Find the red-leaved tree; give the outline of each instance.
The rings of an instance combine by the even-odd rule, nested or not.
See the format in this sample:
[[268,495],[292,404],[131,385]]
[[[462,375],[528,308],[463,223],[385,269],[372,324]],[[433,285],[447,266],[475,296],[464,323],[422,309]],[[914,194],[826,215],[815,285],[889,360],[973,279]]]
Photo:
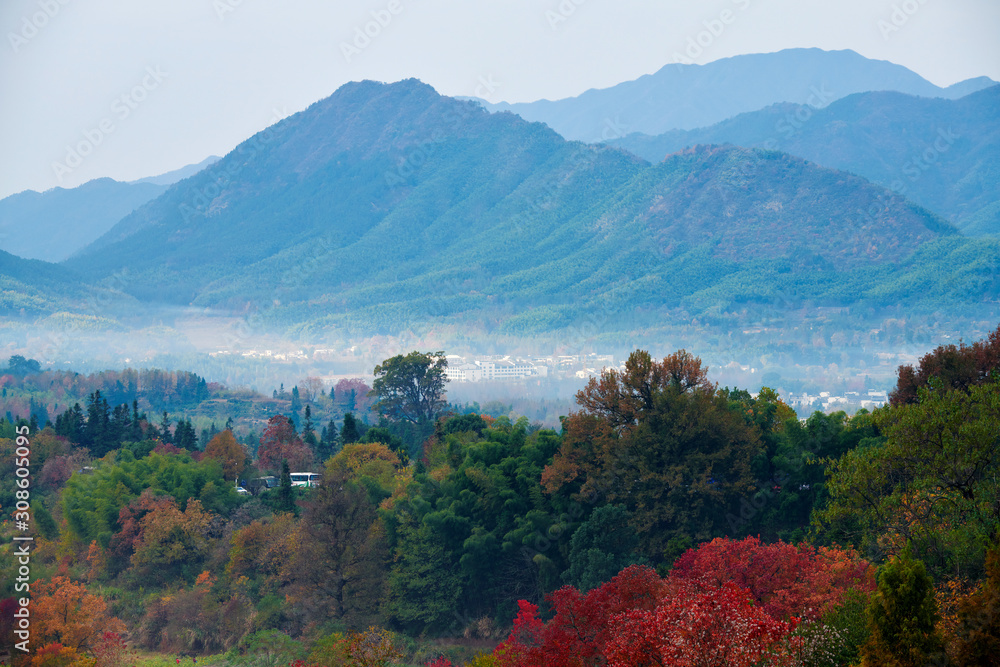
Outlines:
[[873,591],[875,587],[874,567],[854,551],[814,546],[804,543],[793,545],[782,542],[764,544],[755,536],[740,541],[718,538],[686,552],[675,562],[670,574],[670,580],[688,582],[711,589],[732,582],[749,591],[755,603],[776,620],[786,620],[794,616],[815,620],[833,606],[840,603],[848,590]]
[[263,471],[277,472],[281,470],[282,460],[287,460],[291,471],[307,471],[312,469],[313,463],[313,455],[309,447],[304,444],[296,432],[294,426],[288,418],[283,415],[277,415],[270,418],[260,440],[258,451],[258,468]]
[[701,588],[679,585],[653,610],[636,609],[617,616],[613,619],[611,636],[605,650],[608,667],[633,667],[660,665],[667,667],[751,667],[768,658],[770,664],[783,662],[784,646],[782,642],[795,628],[797,618],[787,622],[775,620],[755,605],[749,591],[730,582],[718,588]]
[[499,664],[504,666],[551,665],[563,667],[605,664],[605,647],[611,636],[615,618],[630,611],[649,611],[654,610],[667,591],[666,583],[648,566],[629,566],[610,581],[584,595],[572,586],[566,586],[552,593],[548,599],[556,615],[547,623],[543,623],[537,616],[537,606],[522,600],[511,635],[494,654]]

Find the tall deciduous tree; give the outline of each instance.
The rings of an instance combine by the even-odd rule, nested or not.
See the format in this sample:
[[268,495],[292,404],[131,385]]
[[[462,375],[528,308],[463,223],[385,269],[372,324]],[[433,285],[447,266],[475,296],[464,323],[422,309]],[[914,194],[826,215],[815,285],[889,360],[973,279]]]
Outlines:
[[980,576],[987,548],[1000,527],[1000,451],[995,444],[1000,441],[1000,383],[993,382],[964,389],[937,390],[921,388],[918,401],[876,411],[874,419],[887,441],[882,446],[860,447],[848,453],[834,465],[828,485],[832,500],[820,518],[830,523],[850,521],[859,523],[857,539],[875,554],[899,554],[907,543],[932,572],[956,572],[965,576]]
[[922,357],[916,369],[910,365],[899,366],[897,387],[890,395],[890,401],[894,406],[918,402],[920,388],[929,386],[932,378],[936,378],[941,388],[948,389],[967,389],[972,386],[990,381],[991,373],[1000,367],[1000,326],[983,341],[977,341],[971,345],[960,344],[941,346]]
[[707,380],[700,361],[681,351],[656,364],[644,350],[630,354],[625,371],[606,371],[576,396],[583,410],[569,416],[564,423],[564,436],[560,451],[541,478],[549,493],[567,493],[591,500],[599,497],[625,506],[632,514],[631,524],[638,533],[643,553],[654,561],[671,561],[696,541],[707,540],[726,531],[726,511],[755,490],[750,464],[761,448],[757,431]]
[[376,505],[370,500],[368,491],[345,474],[347,469],[335,465],[332,459],[324,472],[323,483],[303,505],[304,511],[296,542],[299,546],[292,567],[293,577],[288,598],[310,620],[341,619],[349,625],[359,626],[376,619],[386,591],[386,564],[388,554],[382,522],[378,518]]
[[235,481],[247,466],[248,457],[245,449],[236,439],[231,430],[227,429],[214,437],[207,445],[205,451],[205,457],[217,460],[222,464],[224,478],[228,481]]
[[375,380],[370,394],[378,399],[372,408],[391,420],[415,423],[432,422],[445,406],[446,359],[443,351],[424,353],[415,351],[405,355],[396,355],[374,368]]
[[280,471],[282,459],[287,461],[294,471],[306,471],[311,469],[314,461],[312,452],[304,444],[297,434],[294,427],[288,418],[283,415],[277,415],[269,419],[268,425],[261,437],[260,445],[258,449],[258,467],[262,470],[274,472]]
[[63,576],[54,576],[48,581],[40,579],[32,584],[32,601],[31,618],[32,644],[40,646],[53,642],[81,651],[90,651],[98,645],[104,632],[125,632],[126,628],[122,622],[109,614],[104,599],[88,592],[84,586]]

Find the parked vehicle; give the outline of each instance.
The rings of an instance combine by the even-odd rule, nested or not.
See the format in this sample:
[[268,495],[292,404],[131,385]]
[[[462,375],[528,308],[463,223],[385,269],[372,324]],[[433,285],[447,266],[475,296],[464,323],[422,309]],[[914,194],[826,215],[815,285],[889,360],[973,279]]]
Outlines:
[[320,474],[311,472],[292,472],[290,474],[292,486],[297,487],[295,486],[310,488],[317,486],[321,479]]
[[278,478],[274,476],[266,476],[250,480],[247,484],[247,488],[250,493],[255,496],[268,490],[279,486],[280,482]]

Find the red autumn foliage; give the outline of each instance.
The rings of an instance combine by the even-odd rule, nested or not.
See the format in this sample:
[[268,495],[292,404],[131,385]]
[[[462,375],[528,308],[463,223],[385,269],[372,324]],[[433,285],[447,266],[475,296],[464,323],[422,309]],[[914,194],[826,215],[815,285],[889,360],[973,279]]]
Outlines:
[[984,383],[989,380],[991,372],[1000,367],[1000,326],[984,341],[977,341],[970,345],[965,345],[963,341],[957,346],[952,344],[940,346],[922,357],[916,369],[910,365],[901,365],[898,370],[897,388],[889,394],[890,403],[895,406],[917,402],[919,389],[928,385],[932,377],[938,378],[945,389],[967,389],[971,386]]
[[783,652],[781,643],[794,629],[798,619],[785,622],[775,620],[754,604],[749,592],[731,582],[717,588],[697,588],[693,586],[679,586],[653,610],[635,609],[615,617],[605,653],[609,667],[634,667],[642,665],[657,665],[683,667],[713,667],[720,664],[735,667],[751,667],[766,657],[780,660]]
[[313,456],[311,450],[301,440],[295,430],[294,426],[288,418],[283,415],[277,415],[270,418],[260,440],[258,451],[258,469],[277,472],[281,470],[282,460],[287,460],[291,471],[301,471],[310,470],[313,465]]
[[119,524],[121,528],[112,538],[109,545],[109,550],[116,569],[124,569],[128,564],[137,543],[141,541],[144,528],[143,520],[149,513],[175,507],[176,503],[173,498],[164,496],[155,496],[151,490],[147,489],[139,497],[132,500],[119,511]]
[[848,589],[873,590],[874,584],[873,566],[852,551],[782,543],[763,545],[757,537],[738,541],[718,539],[689,551],[676,562],[669,578],[663,579],[647,566],[631,566],[607,583],[585,594],[567,585],[547,597],[554,616],[547,623],[538,617],[538,606],[522,600],[510,637],[493,653],[498,665],[506,667],[550,666],[557,667],[586,667],[655,665],[693,667],[716,665],[751,666],[765,660],[772,665],[789,663],[794,642],[790,636],[802,617],[816,619],[827,609],[840,602]]
[[431,662],[426,663],[425,667],[453,667],[451,661],[444,657],[439,657],[439,658]]
[[754,536],[740,541],[719,538],[688,551],[676,561],[670,574],[670,580],[690,582],[697,586],[717,588],[730,581],[749,591],[755,603],[776,620],[785,620],[793,616],[815,619],[831,607],[841,602],[845,593],[851,589],[872,592],[875,587],[874,567],[854,551],[814,546],[803,543],[796,546],[782,542],[763,544]]
[[95,667],[127,667],[135,663],[135,652],[129,648],[120,634],[116,632],[104,632],[98,644],[94,649]]
[[495,654],[500,665],[511,666],[536,665],[576,666],[604,664],[605,646],[610,639],[616,618],[630,611],[652,611],[667,592],[665,582],[650,568],[643,566],[630,566],[606,584],[583,595],[574,587],[566,586],[551,594],[548,599],[555,612],[553,619],[544,624],[537,616],[537,606],[522,600],[512,633]]

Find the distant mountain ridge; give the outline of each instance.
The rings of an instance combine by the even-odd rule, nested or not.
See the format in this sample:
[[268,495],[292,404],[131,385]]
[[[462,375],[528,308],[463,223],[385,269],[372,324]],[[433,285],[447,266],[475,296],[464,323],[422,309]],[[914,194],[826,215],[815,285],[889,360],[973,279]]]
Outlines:
[[635,133],[608,143],[655,162],[672,153],[698,144],[732,144],[740,146],[779,149],[824,166],[855,173],[898,192],[953,221],[964,232],[971,235],[1000,235],[1000,84],[956,100],[922,98],[893,92],[858,93],[839,100],[822,109],[790,104],[780,104],[737,116],[712,126],[689,131],[677,130],[653,137]]
[[129,183],[151,183],[157,185],[171,185],[177,182],[193,175],[221,159],[219,156],[212,155],[197,163],[188,165],[159,175],[142,178]]
[[653,165],[621,150],[566,141],[549,128],[506,113],[490,114],[474,104],[443,97],[415,79],[392,84],[355,82],[244,142],[223,159],[125,217],[103,237],[64,264],[95,284],[114,276],[128,276],[122,289],[141,301],[256,313],[275,326],[313,336],[335,331],[371,334],[430,327],[525,335],[568,327],[614,303],[617,331],[646,331],[671,313],[717,314],[749,308],[796,309],[810,304],[853,305],[917,304],[954,307],[995,298],[1000,285],[978,277],[999,274],[996,244],[967,240],[941,218],[862,178],[776,152],[732,147],[699,147]]
[[851,50],[833,51],[811,49],[788,49],[773,53],[733,56],[702,65],[670,64],[651,74],[609,88],[589,90],[578,96],[555,101],[544,100],[528,103],[481,103],[490,111],[511,111],[530,121],[544,122],[566,138],[590,142],[606,141],[628,133],[660,134],[672,130],[705,127],[740,114],[783,102],[821,106],[855,93],[874,91],[895,91],[923,97],[954,99],[996,84],[987,77],[977,77],[942,89],[902,66],[866,58]]
[[169,186],[197,172],[219,158],[213,156],[196,165],[190,165],[171,172],[130,182],[121,182],[108,178],[95,179],[74,188],[53,188],[44,192],[28,190],[0,199],[0,249],[23,258],[55,262],[62,261],[100,237],[121,219],[142,205],[166,191]]

